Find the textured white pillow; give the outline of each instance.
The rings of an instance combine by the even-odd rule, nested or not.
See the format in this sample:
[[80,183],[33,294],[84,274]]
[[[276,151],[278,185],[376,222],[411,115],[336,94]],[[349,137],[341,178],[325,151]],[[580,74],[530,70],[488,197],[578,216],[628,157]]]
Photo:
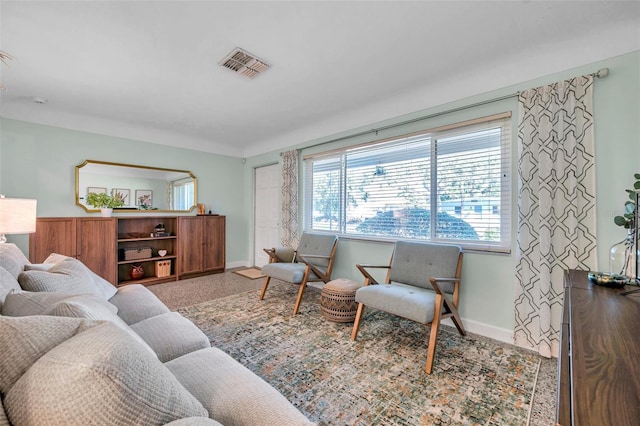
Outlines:
[[[35,292],[21,291],[19,292],[11,292],[6,296],[4,305],[2,307],[2,315],[17,317],[21,316],[42,315],[56,303],[71,296],[65,293]],[[117,308],[115,308],[117,313]]]
[[2,311],[6,296],[10,293],[14,292],[18,292],[22,291],[22,290],[16,278],[8,271],[4,268],[0,266],[0,312]]
[[[52,423],[68,425],[107,424],[131,424],[162,425],[181,418],[193,416],[209,417],[207,411],[179,382],[160,361],[143,349],[126,333],[111,323],[103,323],[77,334],[49,351],[37,360],[4,395],[5,411],[13,424],[45,424]],[[31,404],[24,401],[36,401]]]
[[40,264],[28,264],[24,265],[24,270],[26,271],[30,270],[49,271],[56,264],[50,263],[42,263]]
[[136,333],[117,315],[117,308],[113,305],[97,296],[88,294],[86,295],[75,295],[64,299],[56,303],[42,314],[63,317],[71,317],[95,320],[105,320],[113,323],[128,333],[144,347],[156,356],[155,351]]
[[0,356],[0,394],[5,395],[18,379],[43,355],[56,346],[83,330],[95,326],[96,322],[71,318],[58,318],[42,316],[15,317],[0,316],[0,348],[2,348],[2,356]]
[[106,300],[110,299],[118,291],[115,287],[93,272],[81,262],[76,259],[56,254],[52,254],[44,263],[50,263],[55,262],[51,268],[47,271],[33,270],[24,271],[18,276],[18,280],[23,289],[29,291],[62,292],[72,294],[95,294]]

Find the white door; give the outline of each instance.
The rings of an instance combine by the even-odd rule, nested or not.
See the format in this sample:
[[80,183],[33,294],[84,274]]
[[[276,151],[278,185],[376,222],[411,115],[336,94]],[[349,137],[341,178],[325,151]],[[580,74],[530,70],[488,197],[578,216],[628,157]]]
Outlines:
[[280,164],[274,164],[274,165],[256,168],[254,176],[255,181],[254,184],[255,191],[254,202],[254,221],[255,225],[254,242],[254,266],[261,267],[268,263],[269,259],[267,254],[262,250],[265,248],[271,248],[281,245],[279,234],[280,196]]

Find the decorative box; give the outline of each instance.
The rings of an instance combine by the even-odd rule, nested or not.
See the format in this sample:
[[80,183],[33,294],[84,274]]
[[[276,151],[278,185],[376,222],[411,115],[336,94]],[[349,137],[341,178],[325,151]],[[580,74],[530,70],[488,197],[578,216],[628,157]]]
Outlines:
[[127,261],[130,260],[137,260],[151,258],[152,256],[152,247],[139,247],[137,248],[124,248],[120,250],[120,254],[121,258]]
[[172,260],[168,259],[166,260],[156,261],[155,264],[155,275],[160,278],[167,277],[171,275],[171,261]]

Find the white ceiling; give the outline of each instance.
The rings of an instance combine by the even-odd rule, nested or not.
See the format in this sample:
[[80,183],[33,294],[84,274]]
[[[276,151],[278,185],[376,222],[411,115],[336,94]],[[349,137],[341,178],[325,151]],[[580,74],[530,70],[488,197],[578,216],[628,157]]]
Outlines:
[[[610,57],[640,49],[640,2],[442,1],[328,1],[4,1],[0,3],[0,49],[15,57],[7,66],[2,65],[0,79],[6,87],[0,97],[0,114],[4,117],[240,157],[248,157],[427,108]],[[266,73],[250,80],[217,65],[236,46],[244,49],[273,65]],[[48,99],[47,105],[33,103],[34,95]]]

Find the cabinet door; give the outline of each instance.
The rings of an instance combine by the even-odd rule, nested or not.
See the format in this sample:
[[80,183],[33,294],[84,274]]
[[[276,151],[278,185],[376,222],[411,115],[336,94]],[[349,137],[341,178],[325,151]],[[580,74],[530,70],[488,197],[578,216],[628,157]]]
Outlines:
[[29,260],[33,263],[41,263],[52,253],[56,253],[71,257],[76,257],[76,221],[74,217],[65,217],[61,218],[38,218],[36,222],[36,232],[29,235]]
[[76,228],[77,238],[77,258],[94,272],[113,284],[117,285],[117,271],[116,267],[117,259],[116,253],[117,235],[116,218],[77,218],[77,224]]
[[204,240],[203,235],[204,229],[202,217],[191,217],[185,216],[178,219],[179,263],[180,275],[200,272],[204,271],[203,250]]
[[204,266],[205,270],[219,270],[223,271],[225,267],[225,216],[204,216]]

